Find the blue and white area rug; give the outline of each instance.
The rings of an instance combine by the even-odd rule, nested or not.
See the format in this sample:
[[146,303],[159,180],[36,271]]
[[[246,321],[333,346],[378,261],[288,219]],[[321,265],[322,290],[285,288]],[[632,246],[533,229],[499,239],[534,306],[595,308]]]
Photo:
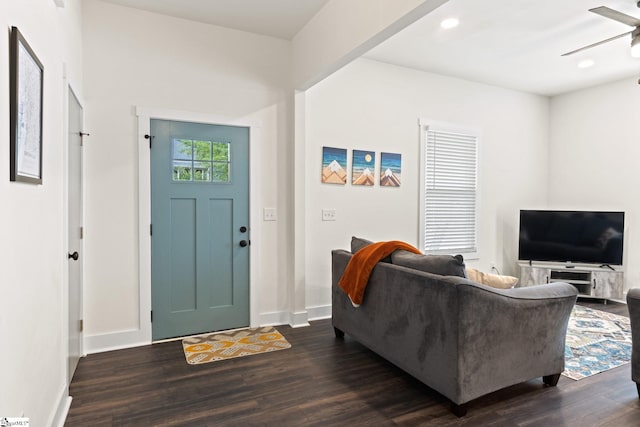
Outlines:
[[569,321],[565,349],[565,371],[561,374],[572,379],[577,380],[620,366],[629,362],[631,358],[631,332],[629,318],[577,305],[573,310]]

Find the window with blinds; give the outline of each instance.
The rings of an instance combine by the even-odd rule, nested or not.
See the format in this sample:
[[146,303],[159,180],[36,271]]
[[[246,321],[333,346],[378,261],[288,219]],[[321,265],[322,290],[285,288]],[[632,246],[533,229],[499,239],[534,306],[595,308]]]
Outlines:
[[441,130],[427,125],[424,129],[423,139],[424,143],[423,151],[424,155],[422,163],[424,181],[421,207],[422,213],[421,242],[426,253],[437,254],[464,254],[469,255],[477,253],[477,166],[478,136],[472,132]]

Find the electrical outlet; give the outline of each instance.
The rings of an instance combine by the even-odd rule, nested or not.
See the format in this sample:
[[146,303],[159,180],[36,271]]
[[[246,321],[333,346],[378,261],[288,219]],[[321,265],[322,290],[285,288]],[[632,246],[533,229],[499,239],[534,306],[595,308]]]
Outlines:
[[276,209],[274,208],[264,208],[263,211],[263,220],[266,221],[275,221],[277,220],[277,216]]
[[322,211],[322,221],[336,221],[336,209],[329,209],[323,208]]

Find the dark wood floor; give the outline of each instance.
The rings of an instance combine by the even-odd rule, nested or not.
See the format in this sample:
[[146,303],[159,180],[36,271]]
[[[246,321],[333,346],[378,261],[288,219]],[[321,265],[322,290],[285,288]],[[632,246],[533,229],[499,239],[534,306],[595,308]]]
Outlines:
[[[363,426],[600,426],[623,427],[640,426],[640,402],[627,365],[578,381],[561,377],[557,387],[545,387],[540,379],[514,386],[470,402],[468,416],[459,419],[451,413],[446,399],[368,350],[347,335],[344,340],[336,339],[329,320],[321,320],[305,328],[277,327],[293,346],[290,350],[194,366],[186,364],[179,341],[91,355],[81,359],[70,389],[73,399],[66,426]],[[585,302],[585,305],[627,316],[626,304]]]

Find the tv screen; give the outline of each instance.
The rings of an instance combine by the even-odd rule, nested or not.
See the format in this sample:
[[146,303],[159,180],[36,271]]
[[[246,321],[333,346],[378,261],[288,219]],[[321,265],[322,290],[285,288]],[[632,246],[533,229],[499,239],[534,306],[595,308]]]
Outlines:
[[519,261],[537,261],[583,263],[605,265],[622,265],[623,255],[624,212],[566,211],[538,210],[520,210]]

